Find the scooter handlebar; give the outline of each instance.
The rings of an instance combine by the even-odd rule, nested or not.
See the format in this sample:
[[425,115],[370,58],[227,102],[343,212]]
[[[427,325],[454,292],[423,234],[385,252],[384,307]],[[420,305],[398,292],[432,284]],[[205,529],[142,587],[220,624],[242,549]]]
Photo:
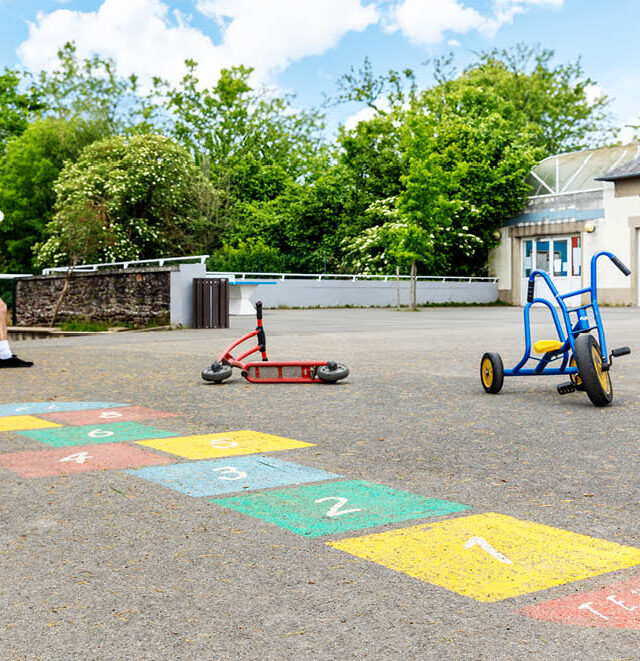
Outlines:
[[258,320],[262,320],[262,302],[258,300],[255,304],[256,310],[256,315]]
[[612,259],[611,260],[625,276],[629,276],[631,272],[631,271],[617,256],[613,255],[609,257]]

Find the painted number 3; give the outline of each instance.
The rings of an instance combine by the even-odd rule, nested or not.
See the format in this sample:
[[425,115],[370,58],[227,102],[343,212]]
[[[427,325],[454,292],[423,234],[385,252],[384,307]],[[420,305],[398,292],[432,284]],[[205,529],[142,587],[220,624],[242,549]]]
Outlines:
[[361,511],[361,508],[341,509],[348,501],[348,499],[343,497],[325,497],[316,500],[315,503],[321,503],[327,501],[337,501],[328,511],[325,516],[330,517],[335,517],[343,515],[350,513]]
[[[242,479],[247,477],[247,473],[239,470],[237,468],[230,466],[226,467],[221,467],[212,469],[213,472],[221,472],[217,479],[226,480],[235,480]],[[228,477],[225,476],[226,474],[233,475]]]

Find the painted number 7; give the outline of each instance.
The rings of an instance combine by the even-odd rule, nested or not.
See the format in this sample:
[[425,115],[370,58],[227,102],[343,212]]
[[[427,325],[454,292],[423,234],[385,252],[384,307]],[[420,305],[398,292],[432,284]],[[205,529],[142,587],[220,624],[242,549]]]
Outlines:
[[343,515],[350,513],[361,511],[361,508],[341,509],[348,501],[348,499],[343,497],[325,497],[316,500],[315,503],[320,503],[333,500],[337,501],[328,511],[325,516],[330,517],[335,517]]
[[503,554],[498,551],[493,547],[482,537],[471,537],[463,546],[463,548],[470,549],[477,545],[498,561],[505,564],[512,564],[511,560]]

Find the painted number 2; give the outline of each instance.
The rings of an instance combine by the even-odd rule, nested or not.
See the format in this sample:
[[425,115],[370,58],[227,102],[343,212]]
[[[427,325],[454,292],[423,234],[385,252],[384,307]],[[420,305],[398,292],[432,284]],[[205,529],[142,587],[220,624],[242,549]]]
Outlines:
[[463,548],[470,549],[477,545],[501,563],[508,564],[512,564],[512,561],[493,547],[482,537],[471,537],[463,546]]
[[335,517],[343,515],[350,513],[361,511],[361,508],[341,509],[348,501],[348,499],[343,497],[325,497],[316,500],[315,503],[320,503],[333,500],[337,501],[328,511],[325,516],[330,517]]

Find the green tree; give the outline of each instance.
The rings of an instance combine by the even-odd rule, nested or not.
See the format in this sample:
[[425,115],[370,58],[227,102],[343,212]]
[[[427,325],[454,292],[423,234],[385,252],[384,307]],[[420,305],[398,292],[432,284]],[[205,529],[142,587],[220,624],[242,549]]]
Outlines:
[[409,171],[402,179],[404,188],[399,197],[398,206],[404,217],[426,229],[434,238],[434,252],[439,272],[457,275],[479,275],[485,271],[489,248],[498,244],[494,234],[503,221],[517,213],[524,206],[529,190],[525,178],[541,155],[542,149],[531,146],[528,132],[513,126],[501,111],[504,100],[490,90],[479,88],[465,88],[448,94],[447,103],[435,96],[432,107],[425,112],[422,108],[413,109],[406,125],[404,145]]
[[67,219],[86,203],[101,209],[111,238],[110,243],[84,258],[102,261],[127,260],[187,255],[219,240],[219,229],[211,220],[215,193],[185,149],[167,137],[148,134],[128,138],[117,136],[95,142],[84,149],[75,163],[69,163],[62,171],[54,187],[56,194],[56,213],[47,227],[48,239],[34,248],[38,266],[68,265],[73,258],[63,241]]
[[467,89],[479,89],[490,90],[504,101],[501,110],[503,118],[509,121],[515,129],[528,130],[530,143],[544,150],[544,156],[610,144],[618,134],[609,111],[610,99],[604,94],[591,99],[589,92],[597,82],[586,75],[580,59],[564,64],[554,64],[555,51],[521,44],[510,49],[494,50],[480,54],[478,60],[463,71],[461,75],[454,77],[452,60],[440,77],[439,84],[425,92],[428,106],[439,96],[444,103],[454,104],[458,94]]
[[12,272],[28,272],[32,270],[32,246],[42,240],[45,226],[52,219],[55,199],[54,183],[67,162],[73,162],[85,146],[104,136],[104,124],[79,120],[69,121],[50,119],[34,122],[20,135],[11,139],[8,143],[5,156],[0,161],[0,207],[5,217],[0,226],[0,269]]
[[294,110],[289,97],[275,97],[263,91],[252,89],[249,80],[252,69],[241,66],[223,70],[217,83],[211,88],[202,87],[197,77],[197,63],[188,59],[186,74],[178,87],[166,89],[166,110],[171,116],[170,133],[187,148],[210,179],[218,192],[218,205],[214,211],[218,224],[231,227],[243,222],[243,204],[274,199],[284,191],[285,183],[309,176],[315,155],[322,145],[322,120],[318,113]]
[[26,91],[20,90],[20,83],[26,78],[26,74],[5,68],[0,77],[0,157],[5,153],[6,145],[9,139],[20,135],[26,130],[30,118],[42,107],[38,92],[31,86]]
[[35,77],[34,88],[40,100],[40,114],[45,117],[52,117],[67,120],[82,119],[96,123],[101,122],[105,125],[103,134],[113,134],[130,130],[136,133],[135,126],[141,125],[143,131],[150,129],[152,116],[155,106],[139,94],[137,77],[133,74],[127,78],[118,75],[113,61],[96,55],[79,61],[74,43],[68,42],[57,52],[58,66],[52,71],[42,71]]

